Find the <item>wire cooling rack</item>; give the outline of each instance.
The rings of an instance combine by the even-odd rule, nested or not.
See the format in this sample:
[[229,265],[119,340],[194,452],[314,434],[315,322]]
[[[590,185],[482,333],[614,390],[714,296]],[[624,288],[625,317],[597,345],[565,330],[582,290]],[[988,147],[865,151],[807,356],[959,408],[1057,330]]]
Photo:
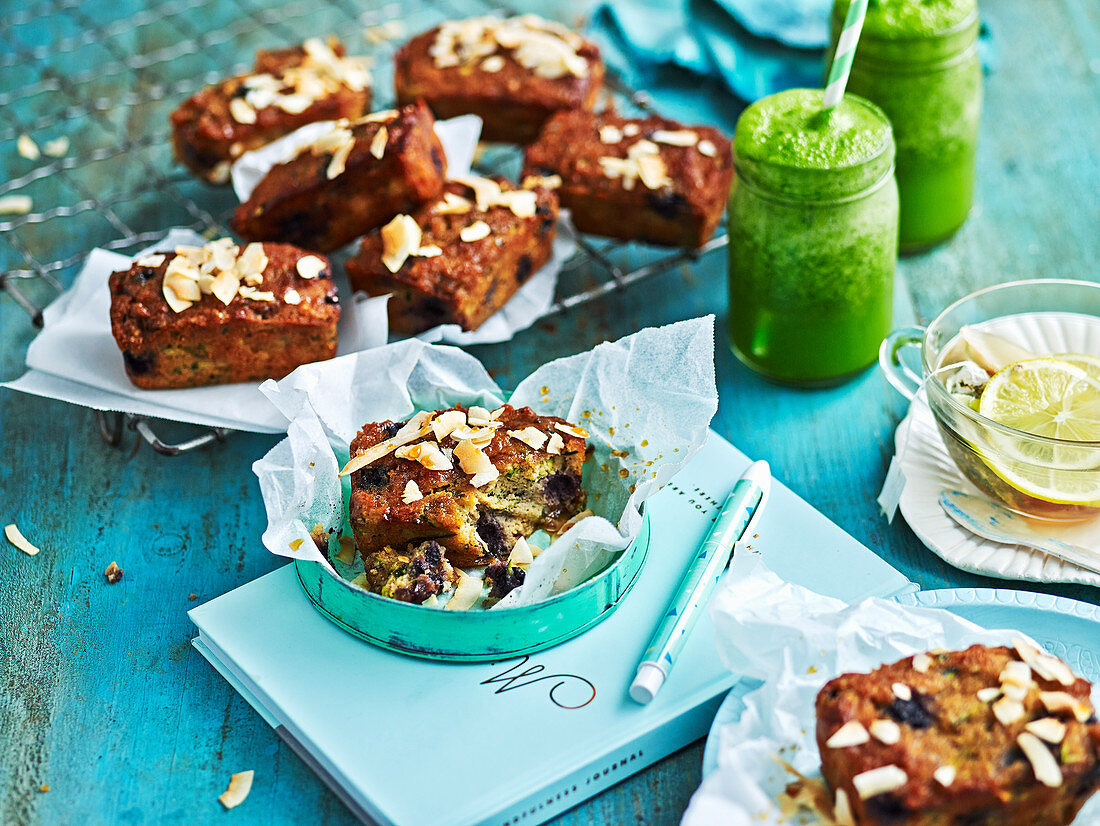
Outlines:
[[[168,118],[170,111],[195,91],[228,75],[248,71],[255,51],[300,42],[307,36],[337,34],[351,53],[373,56],[374,109],[386,108],[392,101],[392,54],[405,39],[444,20],[490,13],[515,13],[508,5],[487,0],[406,0],[365,5],[353,0],[167,0],[152,5],[136,0],[95,4],[93,16],[84,0],[33,0],[0,18],[0,148],[0,203],[29,199],[28,212],[0,211],[0,287],[41,327],[43,306],[69,283],[93,246],[130,254],[161,237],[168,227],[185,226],[208,236],[228,234],[228,219],[236,202],[230,188],[213,188],[192,177],[172,156]],[[548,316],[572,308],[727,245],[723,228],[700,250],[672,250],[579,235],[577,252],[564,266]],[[227,431],[216,429],[174,445],[161,440],[142,417],[100,414],[100,429],[108,443],[119,445],[126,424],[158,451],[172,456],[223,438]],[[515,147],[495,146],[478,158],[479,170],[517,177],[522,157]],[[620,111],[650,111],[646,94],[626,89],[612,77],[608,86]],[[30,159],[18,150],[22,135],[55,152]]]

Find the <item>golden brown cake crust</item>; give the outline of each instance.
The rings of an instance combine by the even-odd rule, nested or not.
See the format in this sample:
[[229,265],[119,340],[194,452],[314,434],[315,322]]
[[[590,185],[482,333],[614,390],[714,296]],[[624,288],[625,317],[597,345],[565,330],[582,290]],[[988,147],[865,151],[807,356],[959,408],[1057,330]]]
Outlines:
[[442,147],[434,131],[434,117],[422,101],[402,108],[399,112],[377,113],[338,127],[351,132],[352,146],[343,163],[332,166],[338,150],[306,148],[292,160],[274,166],[256,187],[248,200],[236,208],[231,223],[235,231],[248,240],[278,240],[325,252],[334,250],[403,212],[409,212],[441,192],[447,167]]
[[[388,304],[391,330],[410,336],[442,323],[456,323],[466,330],[474,330],[512,298],[515,293],[550,257],[558,212],[557,196],[545,186],[533,187],[534,213],[523,218],[503,204],[477,209],[474,191],[463,183],[449,182],[444,191],[470,203],[470,210],[457,213],[447,210],[448,202],[440,198],[412,214],[422,233],[421,245],[438,247],[442,254],[432,257],[410,255],[394,273],[383,262],[383,232],[376,230],[364,237],[357,255],[348,262],[346,268],[353,287],[373,295],[393,294]],[[479,222],[490,227],[486,237],[464,242],[460,234]],[[500,177],[491,179],[505,193],[521,190]]]
[[[526,149],[523,176],[559,176],[563,180],[558,192],[562,207],[571,210],[572,221],[579,230],[599,235],[676,246],[700,247],[711,237],[725,209],[734,174],[729,140],[718,130],[707,126],[687,126],[655,115],[639,120],[608,113],[576,111],[556,113],[547,123],[537,141]],[[606,157],[624,162],[642,147],[657,153],[660,184],[651,188],[645,179],[617,173],[623,163],[600,161]]]
[[[253,75],[240,75],[204,88],[180,105],[170,116],[175,156],[195,174],[211,183],[224,184],[229,182],[229,166],[244,153],[267,144],[309,123],[344,118],[355,119],[370,110],[371,87],[356,89],[344,84],[334,84],[330,91],[318,96],[301,112],[292,113],[272,104],[255,110],[255,123],[242,123],[231,114],[230,105],[234,99],[243,99],[247,92],[245,82]],[[261,51],[257,55],[253,74],[268,74],[282,80],[287,70],[301,65],[307,54],[302,46],[275,51]],[[343,58],[344,46],[333,39],[329,44],[334,54]]]
[[[1100,728],[1089,699],[1090,684],[1062,669],[1063,681],[1043,678],[1036,667],[1028,671],[1017,649],[976,645],[964,650],[909,657],[868,674],[844,674],[826,684],[817,697],[817,737],[826,782],[847,794],[857,826],[896,824],[900,826],[1062,826],[1071,822],[1077,811],[1100,785]],[[852,778],[887,765],[902,769],[905,779],[899,787],[861,798]],[[1039,741],[1057,766],[1057,786],[1039,782],[1035,766],[1020,744],[1021,736]],[[840,728],[854,720],[870,735],[855,745],[827,745]],[[1065,732],[1056,742],[1043,742],[1029,733],[1047,728]],[[1004,688],[1015,678],[1001,679],[1013,669],[1024,672],[1026,685],[1017,690]],[[1022,706],[1016,710],[1002,691],[1017,691]],[[1039,653],[1025,645],[1029,660]]]
[[399,50],[395,57],[395,84],[398,101],[404,104],[423,97],[440,119],[468,113],[479,115],[483,120],[482,139],[524,144],[534,140],[548,117],[559,110],[593,107],[604,80],[605,70],[596,44],[577,37],[576,53],[588,65],[584,76],[541,77],[515,60],[513,49],[500,48],[485,56],[500,56],[502,66],[494,72],[482,69],[483,56],[451,66],[439,66],[431,51],[442,27],[437,27],[415,37]]
[[[302,364],[334,357],[340,308],[328,260],[286,244],[262,244],[267,258],[262,280],[250,285],[262,295],[270,292],[275,300],[258,300],[238,294],[227,305],[210,294],[177,313],[169,305],[164,294],[164,276],[176,254],[170,250],[142,260],[163,259],[152,267],[135,262],[129,269],[110,275],[112,333],[122,353],[128,377],[136,386],[148,389],[186,387],[281,378]],[[315,278],[304,278],[298,273],[297,262],[306,257],[320,258],[325,266]],[[299,298],[298,303],[288,303],[287,298]]]
[[[496,480],[476,488],[471,477],[452,456],[452,469],[430,470],[417,461],[390,453],[352,474],[350,515],[358,549],[364,559],[388,546],[400,551],[412,544],[434,539],[443,547],[450,563],[457,566],[482,565],[507,558],[516,539],[540,529],[555,531],[583,509],[587,498],[581,485],[582,467],[586,453],[586,440],[561,418],[538,416],[528,407],[516,409],[505,404],[498,415],[500,425],[483,451],[500,475]],[[349,446],[352,458],[394,436],[402,423],[386,422],[366,424]],[[549,437],[558,436],[560,452],[549,453],[549,439],[539,450],[509,434],[530,427],[536,428]],[[411,481],[423,498],[405,502],[404,492]],[[446,436],[439,445],[453,450],[457,442]]]

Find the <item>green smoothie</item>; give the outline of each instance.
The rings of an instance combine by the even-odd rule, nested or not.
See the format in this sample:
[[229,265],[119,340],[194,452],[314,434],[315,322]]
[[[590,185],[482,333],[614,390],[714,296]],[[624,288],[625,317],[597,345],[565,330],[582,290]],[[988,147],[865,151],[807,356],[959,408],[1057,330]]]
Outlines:
[[763,99],[746,108],[738,121],[734,141],[737,180],[730,201],[729,329],[734,353],[752,369],[776,381],[805,385],[837,384],[870,365],[891,325],[892,292],[897,250],[898,197],[893,175],[894,147],[890,125],[878,107],[850,94],[829,114],[821,112],[822,91],[795,88]]
[[[878,104],[892,121],[897,150],[896,173],[900,198],[900,244],[903,251],[916,251],[947,239],[963,225],[973,200],[975,154],[982,98],[982,72],[975,46],[979,22],[975,0],[871,0],[846,89]],[[838,35],[851,0],[835,0],[833,15],[834,42]]]

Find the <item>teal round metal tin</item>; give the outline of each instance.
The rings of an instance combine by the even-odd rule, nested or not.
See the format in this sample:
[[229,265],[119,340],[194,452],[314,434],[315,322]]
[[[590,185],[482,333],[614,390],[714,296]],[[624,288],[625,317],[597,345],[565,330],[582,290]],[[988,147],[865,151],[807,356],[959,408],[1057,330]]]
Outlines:
[[462,662],[492,661],[530,654],[566,641],[610,616],[628,594],[640,574],[650,546],[650,521],[646,512],[639,536],[614,562],[597,575],[567,591],[533,605],[471,612],[449,612],[389,599],[354,586],[318,562],[298,560],[294,562],[302,587],[316,609],[342,629],[368,642],[393,651],[417,657]]

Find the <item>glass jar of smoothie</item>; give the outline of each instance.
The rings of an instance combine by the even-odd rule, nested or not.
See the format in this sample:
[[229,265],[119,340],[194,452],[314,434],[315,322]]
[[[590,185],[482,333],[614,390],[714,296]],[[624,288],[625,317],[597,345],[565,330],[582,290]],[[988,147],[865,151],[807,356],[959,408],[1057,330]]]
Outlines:
[[762,99],[749,106],[738,119],[734,140],[736,178],[729,205],[729,332],[734,353],[750,368],[775,381],[808,386],[838,384],[875,362],[879,343],[891,326],[893,283],[897,255],[898,197],[893,172],[895,151],[890,124],[878,106],[848,94],[834,110],[822,112],[822,90],[792,89]]
[[[973,199],[975,155],[982,99],[982,70],[976,47],[979,24],[976,0],[870,0],[846,89],[877,104],[891,120],[897,149],[896,176],[900,199],[900,245],[903,252],[917,252],[947,239],[961,227],[969,213]],[[835,0],[832,19],[835,44],[851,0]]]

